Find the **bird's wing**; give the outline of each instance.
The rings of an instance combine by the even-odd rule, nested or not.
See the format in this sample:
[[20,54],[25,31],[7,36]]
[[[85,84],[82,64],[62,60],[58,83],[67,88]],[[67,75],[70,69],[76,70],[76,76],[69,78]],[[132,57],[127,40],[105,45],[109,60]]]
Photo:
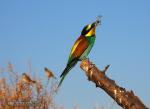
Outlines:
[[88,43],[87,39],[83,36],[80,36],[76,41],[72,48],[71,52],[70,53],[68,63],[69,63],[73,60],[77,58],[81,58],[80,57],[84,52],[87,48],[89,43]]
[[87,39],[83,36],[80,36],[76,41],[72,48],[71,53],[70,53],[68,62],[66,67],[60,77],[61,77],[61,79],[58,86],[59,87],[62,83],[64,79],[67,74],[72,68],[73,67],[77,64],[78,60],[80,57],[84,52],[87,48],[89,43],[88,43]]

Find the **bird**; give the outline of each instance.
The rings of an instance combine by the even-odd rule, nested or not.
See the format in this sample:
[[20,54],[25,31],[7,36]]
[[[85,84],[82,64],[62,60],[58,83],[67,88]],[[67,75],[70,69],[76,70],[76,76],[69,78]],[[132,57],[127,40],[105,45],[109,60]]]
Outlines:
[[30,76],[25,73],[23,73],[22,76],[22,81],[29,84],[34,83],[35,83],[37,82],[33,80],[29,77]]
[[46,66],[44,69],[45,71],[46,76],[47,74],[48,79],[52,78],[56,79],[56,78],[52,72],[53,71],[50,71]]
[[80,37],[76,40],[71,50],[67,64],[65,68],[60,76],[61,79],[58,85],[58,87],[60,87],[64,79],[70,70],[76,65],[78,61],[82,61],[82,60],[86,59],[92,48],[94,44],[96,36],[96,28],[100,23],[101,25],[100,17],[98,17],[98,19],[94,22],[85,26],[81,32],[81,33]]

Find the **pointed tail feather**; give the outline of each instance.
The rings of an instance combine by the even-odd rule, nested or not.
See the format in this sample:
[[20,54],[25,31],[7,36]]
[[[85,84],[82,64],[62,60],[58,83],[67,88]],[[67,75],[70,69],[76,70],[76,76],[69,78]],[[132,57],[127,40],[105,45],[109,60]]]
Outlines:
[[66,72],[65,75],[61,75],[61,79],[58,86],[59,88],[62,83],[65,77],[68,72]]
[[61,79],[59,83],[59,85],[58,86],[59,88],[62,83],[65,77],[72,68],[77,64],[78,60],[76,59],[74,60],[69,64],[67,66],[64,70],[62,74],[60,75]]

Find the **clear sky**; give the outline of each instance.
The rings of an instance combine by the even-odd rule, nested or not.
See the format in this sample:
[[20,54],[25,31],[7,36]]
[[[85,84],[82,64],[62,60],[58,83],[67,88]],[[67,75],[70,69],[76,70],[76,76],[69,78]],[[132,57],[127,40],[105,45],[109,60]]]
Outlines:
[[[69,53],[72,46],[79,35],[82,29],[85,25],[94,21],[98,15],[102,15],[102,25],[97,28],[97,38],[94,46],[89,56],[90,60],[102,69],[109,63],[111,66],[107,73],[110,78],[115,79],[117,83],[128,90],[132,89],[141,99],[146,105],[150,107],[150,57],[150,0],[73,0],[10,0],[0,0],[0,66],[5,67],[10,60],[14,64],[16,69],[21,72],[24,72],[28,70],[27,63],[30,61],[34,70],[38,76],[44,76],[43,69],[46,66],[54,72],[58,78],[67,63]],[[66,107],[66,109],[70,109],[76,104],[83,109],[91,109],[96,104],[105,106],[109,104],[113,104],[113,100],[103,91],[100,89],[96,89],[94,84],[88,81],[86,76],[77,64],[75,68],[71,70],[69,74],[64,81],[60,90],[56,97],[56,102]],[[119,107],[115,106],[114,107],[119,109]]]

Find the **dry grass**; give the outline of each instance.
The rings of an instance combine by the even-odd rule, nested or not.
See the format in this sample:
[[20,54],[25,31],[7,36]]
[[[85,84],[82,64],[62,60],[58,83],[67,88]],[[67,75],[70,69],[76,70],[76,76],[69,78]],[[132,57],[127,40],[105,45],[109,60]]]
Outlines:
[[56,106],[53,99],[56,93],[57,87],[57,81],[51,78],[47,78],[47,83],[42,82],[41,80],[37,78],[33,81],[29,74],[27,75],[29,80],[31,81],[25,81],[24,77],[23,77],[22,73],[21,73],[14,71],[14,69],[13,64],[9,63],[6,69],[0,67],[0,105],[0,109],[49,109],[62,109],[62,107]]

